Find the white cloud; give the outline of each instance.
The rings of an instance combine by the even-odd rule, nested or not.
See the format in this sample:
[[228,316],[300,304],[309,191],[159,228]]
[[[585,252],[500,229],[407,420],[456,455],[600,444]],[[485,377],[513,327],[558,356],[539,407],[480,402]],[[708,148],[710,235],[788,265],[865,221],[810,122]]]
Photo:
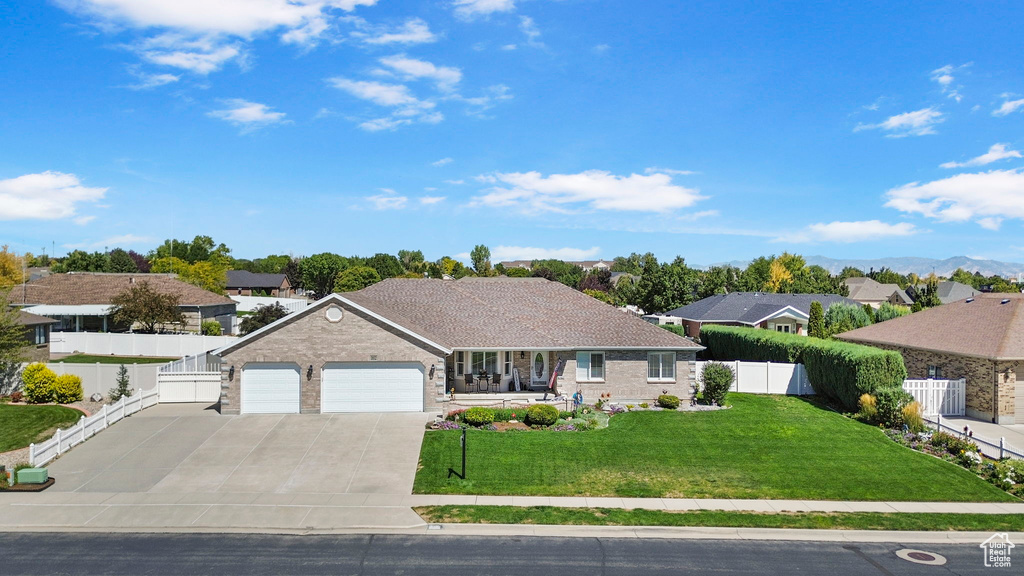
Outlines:
[[426,61],[410,58],[403,54],[380,58],[380,63],[390,68],[407,80],[427,79],[435,82],[439,91],[450,92],[462,80],[462,73],[459,68],[438,66]]
[[356,81],[339,77],[327,80],[331,85],[356,97],[383,106],[421,106],[425,104],[411,94],[407,86],[399,84],[388,84],[372,81]]
[[573,261],[595,259],[601,252],[601,247],[593,247],[585,249],[567,247],[557,248],[524,247],[518,246],[497,246],[491,251],[492,261],[529,260],[536,260],[553,259]]
[[501,46],[500,49],[506,51],[512,51],[517,49],[519,47],[515,44],[508,44]]
[[152,237],[140,236],[133,234],[124,234],[106,238],[101,240],[89,242],[89,241],[70,244],[63,244],[62,247],[73,249],[80,249],[121,248],[133,246],[146,245],[154,244],[157,240]]
[[891,237],[909,236],[917,233],[915,226],[906,222],[894,224],[885,223],[878,220],[868,221],[836,221],[829,223],[819,223],[810,225],[800,232],[781,235],[774,240],[778,242],[800,243],[811,242],[827,242],[850,243],[874,240]]
[[930,78],[939,85],[943,94],[959,103],[962,101],[962,95],[958,92],[959,86],[954,86],[955,78],[953,74],[972,65],[972,63],[968,63],[956,66],[952,65],[947,65],[934,70],[930,74]]
[[943,113],[934,107],[930,107],[915,111],[899,114],[891,117],[882,122],[875,124],[859,124],[854,128],[854,132],[873,129],[879,129],[889,132],[886,136],[895,138],[909,136],[916,136],[936,134],[933,126],[944,121]]
[[431,32],[427,23],[419,18],[411,18],[398,28],[390,30],[381,30],[371,34],[361,32],[352,34],[368,44],[376,45],[395,44],[408,44],[431,43],[437,41],[437,36]]
[[472,19],[479,16],[487,16],[493,13],[500,12],[512,12],[515,8],[515,0],[454,0],[452,4],[455,9],[455,14],[461,18],[466,19]]
[[526,41],[527,45],[535,47],[544,47],[544,43],[540,39],[541,33],[539,29],[532,18],[528,16],[520,16],[520,29],[527,39]]
[[599,55],[604,54],[611,48],[608,44],[599,44],[592,47],[592,52]]
[[0,180],[0,220],[17,220],[28,219],[51,220],[75,217],[78,203],[94,202],[103,198],[108,188],[84,187],[77,175],[48,171],[42,173],[28,174],[9,179]]
[[444,196],[425,196],[419,198],[419,202],[424,205],[432,205],[437,204],[444,201],[447,198]]
[[450,99],[462,101],[470,106],[469,114],[476,115],[482,115],[482,113],[494,107],[498,102],[511,99],[513,98],[510,88],[503,84],[499,84],[488,87],[481,96],[473,97],[466,97],[456,94],[449,97]]
[[665,168],[653,167],[647,167],[644,171],[645,174],[651,174],[660,173],[664,174],[684,176],[685,175],[692,175],[697,174],[697,172],[688,170],[681,170]]
[[452,185],[462,185],[466,184],[464,180],[458,179],[460,180],[444,180],[445,183]]
[[568,213],[585,210],[656,212],[667,212],[690,206],[703,198],[697,190],[672,184],[670,175],[664,174],[618,176],[602,170],[591,170],[575,174],[555,174],[544,176],[538,172],[516,173],[495,173],[487,176],[497,184],[471,200],[471,205],[495,207],[508,207],[531,213],[544,212]]
[[[277,33],[282,42],[310,46],[316,43],[331,26],[343,18],[338,12],[350,12],[359,6],[373,6],[378,0],[65,0],[58,0],[59,5],[90,20],[102,30],[114,33],[130,28],[143,36],[136,46],[143,58],[151,62],[207,74],[217,69],[225,62],[243,54],[240,44],[262,34]],[[163,43],[162,49],[146,48],[153,39]],[[157,34],[146,39],[148,32]]]
[[436,167],[440,167],[444,166],[453,162],[453,159],[449,157],[446,157],[431,163],[432,166]]
[[134,90],[141,90],[150,89],[180,81],[180,76],[163,72],[162,74],[135,74],[139,77],[139,82],[128,87]]
[[1015,112],[1024,107],[1024,99],[1010,100],[1006,98],[1000,107],[992,112],[992,116],[1006,116]]
[[1004,219],[1024,219],[1024,175],[1018,170],[995,170],[987,172],[958,174],[947,178],[925,183],[914,182],[889,190],[886,195],[888,199],[886,206],[908,213],[915,213],[944,222],[957,222],[974,221],[983,227],[996,230]]
[[407,205],[408,198],[397,194],[394,190],[386,188],[382,188],[378,190],[382,193],[364,198],[373,205],[374,209],[379,210],[395,210],[402,209]]
[[1007,150],[1008,144],[997,143],[991,146],[987,153],[963,162],[947,162],[940,165],[941,168],[953,168],[983,166],[998,161],[1011,158],[1022,158],[1021,152],[1013,150]]
[[229,108],[208,112],[208,116],[221,119],[229,122],[246,130],[252,130],[264,126],[284,122],[286,114],[281,112],[273,112],[267,105],[248,101],[243,99],[230,99],[222,101]]

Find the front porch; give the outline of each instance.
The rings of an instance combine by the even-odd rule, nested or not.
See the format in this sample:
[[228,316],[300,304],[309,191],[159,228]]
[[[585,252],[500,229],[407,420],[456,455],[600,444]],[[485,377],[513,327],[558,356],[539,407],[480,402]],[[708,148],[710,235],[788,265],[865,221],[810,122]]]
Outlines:
[[494,402],[494,397],[510,395],[515,398],[542,397],[549,384],[551,373],[557,366],[560,357],[553,351],[532,349],[514,350],[479,349],[458,349],[446,358],[446,391],[456,397],[487,396]]
[[536,404],[550,404],[561,410],[568,411],[573,408],[571,395],[563,395],[556,398],[550,393],[545,401],[543,392],[504,392],[502,393],[456,393],[450,396],[450,400],[444,408],[447,412],[479,406],[491,408],[501,408],[526,407]]

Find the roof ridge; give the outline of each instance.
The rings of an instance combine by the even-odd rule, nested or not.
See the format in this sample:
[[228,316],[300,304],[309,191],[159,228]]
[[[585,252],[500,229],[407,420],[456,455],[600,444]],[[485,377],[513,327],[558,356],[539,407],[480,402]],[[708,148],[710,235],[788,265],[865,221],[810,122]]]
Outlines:
[[997,358],[1007,357],[1007,350],[1010,345],[1010,337],[1013,333],[1013,327],[1019,320],[1021,313],[1020,299],[1014,299],[1010,298],[1006,305],[1012,305],[1013,309],[1007,330],[1005,330],[1000,340],[997,350]]

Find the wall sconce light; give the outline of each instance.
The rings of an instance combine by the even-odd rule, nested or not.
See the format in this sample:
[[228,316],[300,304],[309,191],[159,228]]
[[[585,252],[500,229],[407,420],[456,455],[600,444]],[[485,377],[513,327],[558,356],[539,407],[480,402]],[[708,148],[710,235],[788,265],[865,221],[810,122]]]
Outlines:
[[313,364],[309,365],[306,375],[307,376],[307,380],[311,380],[313,373]]
[[432,364],[429,371],[429,378],[432,379],[434,378],[436,366]]
[[520,351],[520,360],[525,359],[525,353],[524,351]]
[[234,376],[235,372],[235,368],[233,365],[229,367],[228,373],[228,377],[229,381],[233,381]]

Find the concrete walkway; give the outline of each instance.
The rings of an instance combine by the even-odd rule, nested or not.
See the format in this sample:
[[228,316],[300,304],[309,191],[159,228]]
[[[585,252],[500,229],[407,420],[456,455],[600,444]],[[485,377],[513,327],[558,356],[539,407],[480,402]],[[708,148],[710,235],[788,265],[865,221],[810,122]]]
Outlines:
[[[999,438],[1005,438],[1006,443],[1017,451],[1024,452],[1024,424],[1002,425],[966,417],[942,417],[942,425],[961,430],[966,426],[977,435],[998,444]],[[998,458],[999,454],[998,449],[979,443],[979,447],[983,453],[992,458]]]

